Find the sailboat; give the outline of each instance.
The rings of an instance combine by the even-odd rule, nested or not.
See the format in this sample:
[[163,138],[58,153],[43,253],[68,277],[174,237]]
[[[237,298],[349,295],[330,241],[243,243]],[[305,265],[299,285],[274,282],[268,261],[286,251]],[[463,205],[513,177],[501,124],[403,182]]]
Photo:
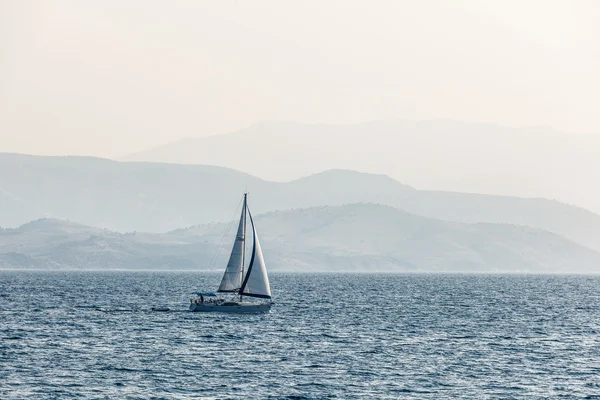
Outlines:
[[[235,313],[254,312],[265,312],[270,310],[272,306],[270,286],[264,259],[254,222],[247,203],[247,193],[245,193],[240,219],[236,236],[229,260],[219,287],[216,293],[231,294],[232,298],[226,299],[212,292],[194,292],[195,296],[190,299],[190,311],[199,312],[231,312]],[[248,216],[251,224],[253,239],[252,252],[248,266],[245,269],[246,243],[246,226]],[[261,299],[258,301],[249,301],[249,299]]]

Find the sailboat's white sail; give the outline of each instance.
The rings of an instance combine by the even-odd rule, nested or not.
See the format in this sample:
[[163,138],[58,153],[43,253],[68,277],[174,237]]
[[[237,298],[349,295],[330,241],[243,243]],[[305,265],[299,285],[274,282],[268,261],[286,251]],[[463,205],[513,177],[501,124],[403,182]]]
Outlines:
[[241,295],[262,298],[271,298],[270,286],[265,263],[258,237],[251,214],[248,210],[253,231],[253,238],[254,240],[252,256],[245,279],[239,292]]
[[[190,300],[190,311],[200,311],[205,312],[214,311],[238,313],[268,312],[272,306],[270,286],[262,251],[252,216],[247,205],[247,194],[244,194],[244,200],[236,237],[230,257],[218,291],[223,292],[236,293],[240,295],[239,302],[234,298],[228,300],[218,297],[213,298],[216,294],[195,292],[196,297]],[[245,256],[245,240],[246,216],[250,217],[253,235],[252,255],[246,271],[244,266]],[[243,296],[254,297],[266,299],[270,301],[243,301]],[[209,301],[204,299],[210,297]]]
[[245,216],[246,208],[246,201],[244,201],[236,237],[230,257],[226,269],[219,287],[218,292],[238,292],[242,283],[242,274],[244,253],[246,220]]

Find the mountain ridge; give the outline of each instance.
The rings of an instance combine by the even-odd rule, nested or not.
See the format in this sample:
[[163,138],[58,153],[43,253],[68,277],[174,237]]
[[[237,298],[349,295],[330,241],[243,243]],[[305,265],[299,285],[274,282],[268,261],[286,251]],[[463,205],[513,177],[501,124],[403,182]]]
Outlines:
[[[535,228],[505,224],[465,224],[422,217],[401,211],[389,206],[362,203],[340,206],[327,206],[272,212],[256,215],[255,221],[269,271],[408,272],[541,273],[600,273],[600,253],[584,247],[559,235]],[[198,225],[161,234],[134,232],[124,234],[55,219],[45,219],[29,222],[30,226],[43,225],[45,230],[17,229],[0,230],[0,267],[6,268],[79,269],[115,268],[120,269],[177,269],[224,270],[235,233],[226,223]]]
[[600,212],[600,192],[586,182],[600,181],[600,163],[594,150],[600,146],[600,136],[567,134],[550,128],[534,127],[513,128],[495,124],[466,122],[439,119],[418,121],[401,120],[375,121],[347,125],[329,124],[308,124],[280,121],[264,121],[230,133],[197,138],[189,137],[182,143],[174,142],[121,158],[128,161],[163,161],[227,166],[272,181],[283,182],[331,169],[340,168],[387,175],[406,184],[423,189],[556,199]]
[[250,191],[251,210],[261,213],[269,211],[364,202],[388,205],[414,214],[448,221],[467,222],[511,223],[541,228],[560,234],[588,247],[600,250],[600,216],[582,208],[568,205],[553,200],[421,190],[403,184],[387,176],[341,170],[333,170],[285,183],[266,181],[232,169],[213,166],[126,162],[120,162],[95,158],[45,157],[0,154],[0,226],[13,227],[40,217],[56,217],[121,232],[135,231],[166,232],[183,226],[230,220],[244,190]]

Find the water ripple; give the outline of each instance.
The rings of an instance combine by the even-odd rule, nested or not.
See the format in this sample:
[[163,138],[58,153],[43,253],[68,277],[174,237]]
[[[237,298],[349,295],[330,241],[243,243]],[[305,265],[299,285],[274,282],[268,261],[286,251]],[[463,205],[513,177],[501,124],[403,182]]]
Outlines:
[[[267,398],[273,399],[418,398],[600,398],[600,334],[600,278],[579,276],[533,276],[329,275],[274,274],[271,278],[276,304],[270,314],[248,315],[201,314],[185,311],[191,281],[204,288],[215,287],[219,275],[184,273],[71,272],[27,272],[0,271],[0,397],[4,399],[214,399]],[[169,306],[169,312],[151,312],[153,306]]]

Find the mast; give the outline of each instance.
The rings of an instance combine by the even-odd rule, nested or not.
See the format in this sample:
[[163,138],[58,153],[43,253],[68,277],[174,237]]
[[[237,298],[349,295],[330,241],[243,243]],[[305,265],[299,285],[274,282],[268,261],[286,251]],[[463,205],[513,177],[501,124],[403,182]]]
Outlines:
[[[247,193],[244,193],[243,210],[243,233],[244,241],[242,249],[242,258],[241,277],[240,282],[243,282],[244,278],[244,274],[245,252],[245,248],[246,226],[247,204]],[[240,301],[242,301],[242,295],[240,290]]]

